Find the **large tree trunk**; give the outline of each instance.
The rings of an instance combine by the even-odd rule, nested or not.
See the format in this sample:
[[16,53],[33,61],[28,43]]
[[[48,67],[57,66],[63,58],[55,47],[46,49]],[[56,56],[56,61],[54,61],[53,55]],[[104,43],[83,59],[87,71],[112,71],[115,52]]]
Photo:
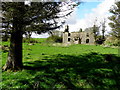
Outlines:
[[4,67],[3,66],[3,70],[7,70],[9,69],[14,71],[15,70],[21,70],[23,66],[22,61],[22,37],[23,39],[22,35],[23,27],[24,27],[23,23],[24,19],[23,21],[24,13],[24,2],[19,2],[21,3],[15,3],[18,4],[14,9],[13,16],[14,14],[13,18],[13,22],[12,20],[13,26],[13,30],[11,32],[10,45],[7,62],[6,63]]
[[22,40],[23,36],[22,38],[22,33],[20,29],[19,27],[19,29],[14,31],[14,32],[11,33],[10,44],[10,49],[8,54],[8,58],[6,63],[4,67],[3,66],[3,70],[9,70],[7,69],[14,70],[21,70],[23,66],[22,61]]

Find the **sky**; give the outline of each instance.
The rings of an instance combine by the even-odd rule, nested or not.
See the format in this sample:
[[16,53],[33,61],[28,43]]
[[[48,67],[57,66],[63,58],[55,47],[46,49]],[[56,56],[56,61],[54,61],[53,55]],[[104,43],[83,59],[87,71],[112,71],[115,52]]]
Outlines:
[[[82,3],[77,7],[76,8],[72,14],[68,17],[64,26],[62,26],[64,27],[60,29],[60,31],[64,31],[65,27],[66,24],[67,25],[69,25],[69,31],[71,32],[75,31],[79,31],[80,27],[81,28],[84,30],[86,28],[91,27],[94,23],[96,19],[97,19],[97,20],[96,24],[99,25],[100,25],[100,22],[103,22],[104,18],[106,21],[106,29],[107,29],[106,33],[108,33],[110,30],[110,28],[108,24],[110,21],[108,19],[109,16],[111,16],[110,12],[109,14],[109,10],[112,6],[113,5],[114,5],[115,0],[97,0],[91,1],[85,0],[87,1]],[[38,35],[33,34],[32,37],[37,38],[47,38],[49,36],[46,32],[46,34]]]

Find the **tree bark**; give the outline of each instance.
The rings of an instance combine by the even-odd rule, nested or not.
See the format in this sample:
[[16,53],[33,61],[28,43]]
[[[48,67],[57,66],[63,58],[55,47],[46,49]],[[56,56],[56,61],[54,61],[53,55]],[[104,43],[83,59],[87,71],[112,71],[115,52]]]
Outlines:
[[9,70],[7,69],[14,70],[21,70],[23,66],[22,61],[22,40],[23,36],[22,38],[22,32],[20,27],[14,29],[17,29],[15,30],[11,33],[10,44],[10,48],[8,49],[10,49],[8,54],[8,58],[6,63],[4,67],[3,66],[3,70]]
[[10,46],[9,50],[10,49],[8,54],[8,58],[6,63],[4,67],[3,66],[3,70],[7,70],[9,69],[14,71],[15,70],[21,70],[23,68],[22,59],[22,38],[23,40],[22,34],[23,34],[22,32],[24,27],[23,22],[24,20],[23,19],[25,10],[24,3],[25,2],[22,2],[18,3],[15,4],[19,4],[14,8],[13,15],[13,22],[12,20],[13,27],[11,33],[10,42]]

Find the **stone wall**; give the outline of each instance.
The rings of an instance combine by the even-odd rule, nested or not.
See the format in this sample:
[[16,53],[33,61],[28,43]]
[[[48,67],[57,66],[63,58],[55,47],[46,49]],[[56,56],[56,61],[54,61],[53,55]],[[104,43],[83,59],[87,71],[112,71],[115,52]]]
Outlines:
[[68,33],[70,32],[64,32],[63,35],[63,43],[67,43],[66,44],[68,43],[75,44],[94,44],[95,40],[94,39],[94,34],[89,31],[85,31],[81,32],[74,32]]

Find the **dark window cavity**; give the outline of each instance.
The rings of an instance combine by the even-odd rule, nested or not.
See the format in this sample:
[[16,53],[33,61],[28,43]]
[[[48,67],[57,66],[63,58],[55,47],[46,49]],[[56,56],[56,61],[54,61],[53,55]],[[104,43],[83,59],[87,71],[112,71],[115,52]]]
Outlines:
[[70,38],[68,38],[68,41],[70,41]]
[[86,36],[89,37],[89,34],[87,32]]
[[89,39],[86,39],[86,43],[89,43]]

